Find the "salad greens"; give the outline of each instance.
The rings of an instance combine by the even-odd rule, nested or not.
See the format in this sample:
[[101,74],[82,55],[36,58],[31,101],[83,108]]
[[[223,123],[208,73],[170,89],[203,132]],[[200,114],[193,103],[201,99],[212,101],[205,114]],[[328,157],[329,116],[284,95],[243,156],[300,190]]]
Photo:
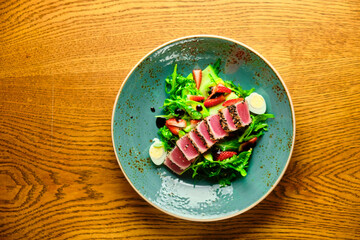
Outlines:
[[215,146],[219,148],[222,151],[227,151],[236,150],[240,147],[241,143],[246,142],[255,137],[259,138],[261,136],[265,133],[264,132],[268,130],[268,125],[265,121],[270,118],[274,118],[274,114],[262,114],[260,115],[256,115],[258,116],[251,115],[252,121],[250,125],[246,127],[244,131],[236,137],[231,139],[226,139],[215,144]]
[[225,82],[225,86],[229,88],[236,94],[240,97],[242,97],[244,98],[248,96],[253,92],[256,90],[253,88],[249,90],[243,90],[241,86],[240,85],[239,83],[237,86],[232,82],[230,81],[223,81]]
[[175,145],[177,140],[180,138],[172,133],[171,132],[168,127],[164,126],[159,129],[159,133],[161,141],[162,142],[165,149],[167,151],[171,150]]
[[[219,83],[232,91],[232,93],[224,96],[224,99],[245,98],[255,91],[255,89],[245,90],[239,84],[235,85],[232,81],[222,80],[219,76],[221,63],[220,58],[214,65],[210,65],[202,71],[202,81],[199,87],[192,73],[185,77],[178,73],[177,65],[175,65],[173,73],[165,79],[165,90],[167,97],[162,107],[164,114],[156,117],[168,120],[173,119],[181,120],[182,127],[172,128],[167,125],[160,127],[158,133],[166,151],[170,151],[175,145],[178,139],[195,127],[194,123],[201,120],[210,115],[211,112],[217,112],[221,105],[216,106],[206,107],[202,101],[195,101],[188,96],[200,97],[203,99],[209,99],[212,91]],[[256,140],[264,134],[268,129],[267,119],[274,118],[274,114],[262,114],[258,115],[251,113],[252,120],[251,124],[234,132],[228,137],[218,142],[211,148],[197,159],[186,171],[192,178],[199,179],[206,179],[217,182],[223,186],[230,184],[232,180],[241,176],[244,177],[248,174],[246,170],[255,145]],[[219,152],[226,152],[231,151],[237,153],[229,158],[218,160]]]
[[[165,90],[168,95],[168,97],[165,101],[162,108],[167,115],[156,116],[159,117],[163,117],[167,119],[176,117],[181,117],[181,118],[189,121],[191,119],[200,120],[210,115],[206,108],[203,104],[195,101],[190,100],[186,97],[189,95],[200,95],[200,91],[196,88],[196,84],[191,76],[185,77],[177,73],[177,63],[174,68],[172,75],[166,78]],[[175,111],[179,109],[185,110],[186,114],[182,116]],[[201,112],[197,111],[193,106],[201,105],[203,111]]]
[[231,184],[231,180],[236,179],[240,175],[244,177],[247,175],[246,168],[252,152],[252,148],[247,151],[244,151],[240,153],[222,161],[215,161],[211,158],[203,158],[190,167],[193,172],[192,177],[205,178],[218,182],[222,186]]

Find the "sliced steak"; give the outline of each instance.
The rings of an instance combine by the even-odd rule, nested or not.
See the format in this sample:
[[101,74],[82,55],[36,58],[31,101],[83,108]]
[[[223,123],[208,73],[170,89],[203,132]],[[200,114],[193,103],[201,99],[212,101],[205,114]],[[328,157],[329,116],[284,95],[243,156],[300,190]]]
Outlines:
[[243,101],[227,107],[220,110],[218,115],[213,115],[206,118],[202,121],[188,134],[179,139],[176,143],[177,146],[169,153],[164,163],[169,168],[175,173],[180,175],[187,169],[200,153],[203,153],[213,146],[216,142],[218,140],[228,136],[228,132],[232,132],[250,124],[252,120],[250,114],[247,104]]
[[175,173],[179,175],[185,170],[182,169],[177,165],[170,160],[169,157],[167,157],[164,162],[164,166],[165,165],[171,170]]
[[198,150],[194,147],[190,139],[189,139],[188,135],[186,135],[182,137],[176,142],[176,144],[182,152],[189,162],[195,159],[199,154]]
[[237,114],[237,110],[235,105],[232,105],[228,107],[229,112],[232,118],[233,122],[236,127],[237,128],[243,127],[242,126],[242,124],[241,124],[239,115]]
[[220,121],[220,123],[222,127],[225,131],[230,132],[234,131],[238,129],[235,124],[230,113],[228,108],[224,108],[219,111]]
[[251,119],[250,113],[249,110],[247,103],[243,101],[244,102],[242,102],[235,104],[238,116],[239,116],[240,120],[242,126],[246,126],[250,124],[252,120]]
[[168,158],[174,163],[181,169],[185,169],[190,166],[191,162],[185,157],[183,153],[179,148],[180,147],[175,146],[175,148],[168,154]]
[[199,134],[205,141],[207,148],[209,148],[213,145],[217,142],[212,140],[210,135],[208,129],[207,125],[205,121],[201,121],[197,126],[196,129]]
[[204,139],[200,136],[199,136],[198,132],[194,129],[193,130],[189,132],[189,138],[200,153],[204,153],[208,148],[206,144]]
[[220,123],[220,116],[218,115],[213,115],[206,118],[205,119],[209,127],[209,131],[210,135],[212,138],[212,140],[216,140],[215,141],[223,138],[227,136],[228,136],[228,134],[222,127]]

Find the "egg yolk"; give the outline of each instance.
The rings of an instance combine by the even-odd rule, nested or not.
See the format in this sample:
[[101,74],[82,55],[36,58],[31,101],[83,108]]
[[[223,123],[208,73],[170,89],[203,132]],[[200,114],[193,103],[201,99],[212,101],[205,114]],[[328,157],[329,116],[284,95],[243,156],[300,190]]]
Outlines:
[[255,95],[251,98],[251,99],[250,103],[253,108],[257,108],[257,109],[262,107],[264,105],[264,101],[263,97],[257,94]]
[[150,150],[150,156],[156,159],[161,157],[164,153],[164,148],[162,147],[155,147],[153,146]]

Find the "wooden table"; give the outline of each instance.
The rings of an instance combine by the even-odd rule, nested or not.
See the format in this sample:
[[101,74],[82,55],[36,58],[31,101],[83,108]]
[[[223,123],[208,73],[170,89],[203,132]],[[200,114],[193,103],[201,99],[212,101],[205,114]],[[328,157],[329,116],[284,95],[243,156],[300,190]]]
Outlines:
[[[124,238],[153,239],[167,238],[192,239],[333,239],[360,239],[360,234],[360,34],[360,6],[359,1],[246,1],[152,1],[96,1],[76,0],[19,1],[11,0],[0,3],[0,132],[0,239],[101,239]],[[130,186],[119,168],[113,151],[110,128],[113,103],[124,78],[136,63],[153,48],[175,38],[194,34],[212,34],[226,36],[243,42],[263,54],[281,74],[291,94],[295,108],[297,127],[296,143],[290,164],[280,184],[263,202],[244,214],[224,221],[208,223],[194,223],[168,216],[146,203]]]

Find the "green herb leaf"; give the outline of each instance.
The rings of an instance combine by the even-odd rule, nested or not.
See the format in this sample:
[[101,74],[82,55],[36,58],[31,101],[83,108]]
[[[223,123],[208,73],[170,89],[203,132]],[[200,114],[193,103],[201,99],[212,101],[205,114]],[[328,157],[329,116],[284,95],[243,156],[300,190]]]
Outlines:
[[239,148],[240,144],[237,139],[233,139],[231,140],[227,140],[220,142],[216,143],[216,145],[214,145],[222,151],[233,151],[231,150],[235,151]]
[[216,74],[217,76],[220,72],[221,60],[219,57],[215,63],[214,63],[213,67],[214,71]]
[[237,86],[231,81],[224,81],[226,87],[231,89],[234,93],[240,97],[244,98],[248,96],[253,92],[255,91],[255,88],[253,88],[249,90],[243,90],[241,86],[240,85],[239,83]]
[[251,115],[252,120],[251,124],[247,127],[243,134],[238,138],[238,142],[240,143],[245,142],[256,136],[257,137],[259,137],[265,133],[263,132],[268,130],[268,125],[265,121],[270,118],[274,118],[274,115],[272,114],[260,114],[262,115],[257,115],[255,116]]
[[230,158],[222,161],[211,161],[204,158],[200,158],[202,159],[190,167],[193,171],[192,177],[194,178],[198,177],[205,178],[216,181],[222,186],[229,185],[233,179],[239,176],[246,176],[247,173],[245,169],[247,168],[249,159],[250,159],[252,152],[252,148],[248,151],[243,152]]
[[[208,109],[200,102],[195,102],[188,99],[188,95],[207,95],[208,88],[224,82],[225,86],[229,88],[238,96],[244,98],[250,95],[255,89],[246,90],[242,89],[240,85],[236,85],[229,81],[224,81],[219,77],[221,62],[219,58],[213,66],[208,66],[209,72],[207,76],[207,82],[202,88],[202,93],[198,89],[191,73],[187,78],[178,73],[177,65],[175,63],[173,73],[165,79],[165,91],[168,95],[162,107],[164,114],[156,117],[175,118],[180,118],[187,121],[189,126],[184,128],[179,132],[179,136],[172,134],[170,130],[165,126],[159,129],[159,135],[162,143],[167,151],[171,150],[176,144],[177,140],[192,129],[188,122],[192,119],[202,120],[210,114]],[[192,171],[192,177],[196,179],[207,179],[218,183],[222,186],[229,185],[234,178],[247,175],[247,171],[248,163],[252,153],[252,149],[240,153],[222,161],[216,161],[211,151],[221,150],[222,151],[237,151],[242,143],[250,140],[255,137],[259,137],[267,131],[269,125],[265,122],[269,118],[274,118],[274,115],[270,114],[255,115],[251,114],[252,123],[242,131],[236,133],[239,134],[231,139],[226,139],[215,144],[214,148],[202,156],[185,171]],[[201,111],[196,110],[197,105],[203,106]],[[178,112],[182,112],[181,117]],[[180,109],[184,111],[177,111]]]
[[164,127],[160,128],[158,132],[162,143],[163,143],[165,150],[168,151],[172,149],[175,145],[176,141],[180,138],[179,137],[171,133],[171,132],[166,126],[162,126]]

